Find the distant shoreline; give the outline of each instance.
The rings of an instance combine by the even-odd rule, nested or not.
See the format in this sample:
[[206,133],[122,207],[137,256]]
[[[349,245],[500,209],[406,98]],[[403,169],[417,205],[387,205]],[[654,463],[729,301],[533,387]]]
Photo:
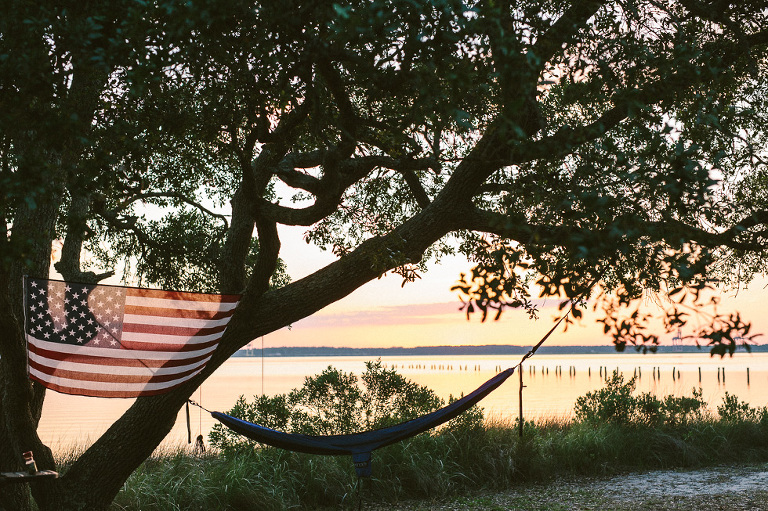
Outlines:
[[[361,356],[374,357],[397,356],[488,355],[522,355],[528,352],[531,346],[503,345],[487,345],[475,346],[464,345],[460,346],[426,346],[409,348],[401,347],[379,348],[297,347],[271,347],[240,350],[232,356],[237,357],[306,357],[329,356]],[[543,346],[537,350],[539,354],[571,355],[586,354],[634,354],[638,352],[633,347],[629,347],[623,352],[617,352],[613,345],[606,346]],[[666,346],[658,346],[657,353],[667,354],[676,353],[709,353],[709,347],[698,348],[694,346]],[[761,353],[768,352],[768,345],[752,345],[750,351]],[[747,353],[743,346],[739,346],[736,353]]]

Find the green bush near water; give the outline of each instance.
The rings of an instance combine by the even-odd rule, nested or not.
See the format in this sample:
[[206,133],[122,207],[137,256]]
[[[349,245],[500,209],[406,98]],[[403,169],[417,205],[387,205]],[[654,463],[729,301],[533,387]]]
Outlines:
[[702,390],[693,388],[691,397],[685,396],[680,397],[668,395],[663,400],[648,392],[635,396],[636,380],[635,376],[625,383],[622,373],[615,371],[605,382],[605,387],[577,398],[574,409],[577,422],[584,422],[592,424],[600,424],[607,423],[628,426],[645,426],[649,427],[682,426],[701,421],[705,417],[707,404],[702,397]]
[[[373,479],[364,482],[361,497],[364,501],[390,503],[405,499],[435,499],[470,494],[480,489],[498,490],[533,481],[545,481],[559,476],[610,475],[628,471],[680,467],[697,467],[723,463],[768,461],[768,410],[752,407],[727,394],[716,416],[707,412],[699,391],[694,390],[691,397],[635,395],[634,381],[613,374],[604,387],[578,399],[575,419],[524,422],[524,436],[520,439],[517,421],[484,421],[477,410],[459,422],[376,451],[373,456]],[[250,509],[333,508],[357,506],[356,477],[349,457],[315,456],[261,447],[242,441],[234,442],[222,433],[219,450],[199,457],[185,450],[157,453],[132,475],[115,501],[115,509],[137,510]],[[386,413],[379,414],[370,410],[392,410],[401,419],[405,412],[397,406],[397,392],[371,393],[377,382],[364,382],[360,389],[333,393],[335,400],[360,399],[355,413],[370,419],[370,424],[387,424]],[[292,412],[263,420],[291,427],[293,411],[304,410],[301,399],[287,399],[285,408],[280,400],[261,405],[238,400],[238,406],[258,415],[272,408]],[[372,362],[366,370],[386,388],[413,389],[403,377]],[[320,376],[306,379],[311,388],[322,388],[321,381],[358,386],[358,380],[329,368]],[[333,415],[334,404],[327,402],[319,426],[349,427],[348,410],[340,418]],[[417,394],[424,398],[422,411],[438,406],[431,391],[419,387]],[[368,408],[362,405],[374,395],[380,395],[381,407]],[[297,428],[307,428],[307,422],[297,421]],[[308,392],[312,403],[320,396]]]

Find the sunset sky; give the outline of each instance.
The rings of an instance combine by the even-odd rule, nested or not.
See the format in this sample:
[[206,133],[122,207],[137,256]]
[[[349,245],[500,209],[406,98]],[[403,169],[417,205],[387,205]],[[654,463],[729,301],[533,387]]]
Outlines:
[[[378,347],[474,344],[501,344],[532,345],[551,328],[553,321],[560,313],[557,299],[540,304],[539,320],[531,320],[522,311],[508,310],[497,323],[491,320],[481,323],[478,315],[468,321],[461,311],[459,297],[449,289],[458,279],[461,272],[469,270],[472,266],[460,257],[447,259],[435,266],[419,280],[401,287],[402,279],[396,275],[389,275],[364,286],[346,298],[295,324],[265,337],[265,347],[300,346]],[[334,260],[332,255],[302,241],[303,228],[282,228],[281,234],[284,258],[290,274],[295,281]],[[758,343],[768,342],[768,317],[765,313],[766,281],[753,282],[748,290],[724,296],[719,312],[723,313],[738,310],[747,321],[753,323],[753,333],[766,332],[766,338],[757,338]],[[566,333],[561,330],[547,342],[551,345],[607,345],[611,340],[602,333],[602,325],[594,322],[594,315],[587,314],[580,324],[571,325]],[[671,333],[662,337],[662,342],[669,345],[672,337]],[[649,310],[658,310],[657,306],[649,304]]]

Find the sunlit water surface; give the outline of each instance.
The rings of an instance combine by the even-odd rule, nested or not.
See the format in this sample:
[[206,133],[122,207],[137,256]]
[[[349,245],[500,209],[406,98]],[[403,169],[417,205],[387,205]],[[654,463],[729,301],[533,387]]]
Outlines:
[[[601,367],[609,373],[617,369],[627,377],[638,375],[637,392],[652,392],[658,395],[690,395],[693,388],[700,388],[712,411],[721,403],[726,391],[755,406],[768,405],[768,353],[750,354],[741,353],[732,358],[711,358],[707,353],[648,355],[628,354],[604,355],[537,355],[526,364],[522,372],[524,377],[523,410],[525,418],[566,417],[572,414],[576,398],[603,386]],[[255,395],[284,393],[301,386],[305,377],[318,374],[329,365],[358,375],[364,371],[367,357],[269,357],[230,358],[192,397],[210,410],[227,411],[241,394],[250,399]],[[129,399],[107,399],[71,396],[48,391],[39,430],[42,440],[55,450],[67,450],[75,446],[82,448],[97,439],[134,401]],[[427,386],[443,398],[469,393],[497,372],[518,363],[521,356],[480,356],[460,357],[443,356],[439,357],[382,357],[382,363],[418,383]],[[481,403],[487,418],[515,419],[519,412],[519,378],[517,373]],[[193,436],[208,434],[215,421],[209,414],[191,407],[191,426]],[[172,431],[164,442],[170,446],[187,441],[186,413],[182,408]]]

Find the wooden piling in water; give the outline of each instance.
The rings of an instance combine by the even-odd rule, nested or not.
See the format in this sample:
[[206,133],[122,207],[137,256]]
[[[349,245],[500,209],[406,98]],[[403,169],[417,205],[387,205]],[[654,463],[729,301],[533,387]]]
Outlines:
[[748,387],[750,384],[750,374],[748,366],[746,369],[747,383]]

